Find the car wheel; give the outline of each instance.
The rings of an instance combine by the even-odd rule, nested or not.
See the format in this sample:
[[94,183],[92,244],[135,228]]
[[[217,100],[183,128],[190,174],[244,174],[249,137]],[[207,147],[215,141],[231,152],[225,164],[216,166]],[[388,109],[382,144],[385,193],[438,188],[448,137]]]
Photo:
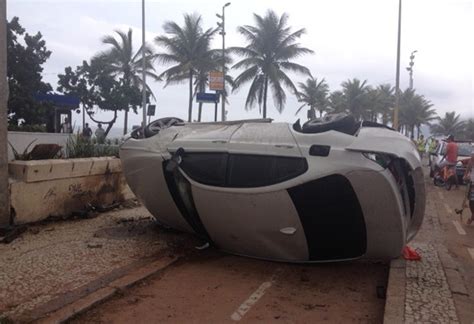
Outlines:
[[145,137],[151,137],[157,134],[162,130],[170,127],[178,123],[182,123],[184,122],[182,119],[174,117],[165,117],[167,118],[162,118],[154,121],[149,124],[145,127]]

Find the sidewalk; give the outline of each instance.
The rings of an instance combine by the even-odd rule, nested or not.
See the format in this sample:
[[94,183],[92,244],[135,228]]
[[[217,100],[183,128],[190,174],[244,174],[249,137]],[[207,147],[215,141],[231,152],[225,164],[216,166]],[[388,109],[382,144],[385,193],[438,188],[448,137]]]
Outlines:
[[[402,259],[393,260],[391,264],[385,310],[384,323],[474,323],[474,291],[472,287],[472,274],[474,270],[474,260],[463,259],[459,256],[465,252],[465,247],[472,243],[465,240],[463,244],[453,244],[459,235],[456,231],[458,225],[453,225],[460,219],[453,212],[454,208],[459,206],[464,192],[464,188],[447,193],[443,188],[437,188],[427,181],[427,203],[424,221],[421,229],[413,242],[408,245],[415,249],[421,256],[421,261],[406,261]],[[474,228],[460,226],[468,234],[462,239],[474,241]]]
[[153,221],[150,214],[142,206],[133,208],[124,208],[102,214],[95,218],[54,222],[30,226],[26,232],[9,244],[0,244],[0,318],[5,317],[17,321],[24,321],[39,316],[38,309],[44,308],[45,312],[55,308],[51,303],[70,298],[74,299],[73,293],[77,294],[80,290],[91,291],[119,277],[132,269],[161,258],[170,256],[183,245],[188,236],[164,230]]

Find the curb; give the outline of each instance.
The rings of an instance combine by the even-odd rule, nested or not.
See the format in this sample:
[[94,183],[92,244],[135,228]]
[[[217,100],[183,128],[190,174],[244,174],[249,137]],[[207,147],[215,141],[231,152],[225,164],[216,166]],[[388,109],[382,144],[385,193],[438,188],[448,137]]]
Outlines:
[[404,322],[406,285],[406,262],[402,257],[392,260],[390,263],[389,275],[383,321],[384,324],[398,324]]
[[117,293],[140,282],[154,274],[163,270],[180,259],[179,256],[167,256],[147,264],[111,282],[105,286],[83,297],[78,299],[67,305],[46,315],[46,316],[37,320],[36,323],[63,323],[77,315],[86,311],[96,305],[105,301],[113,296]]

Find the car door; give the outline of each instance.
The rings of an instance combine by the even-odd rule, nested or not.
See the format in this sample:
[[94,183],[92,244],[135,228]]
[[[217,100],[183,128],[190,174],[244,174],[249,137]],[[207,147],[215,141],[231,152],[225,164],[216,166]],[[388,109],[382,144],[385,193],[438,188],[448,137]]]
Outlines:
[[303,261],[308,259],[308,251],[304,232],[296,209],[287,191],[289,184],[298,182],[297,178],[307,170],[307,164],[290,132],[287,124],[253,123],[246,123],[237,128],[226,143],[221,143],[225,149],[219,152],[190,152],[186,162],[186,156],[180,166],[183,173],[190,181],[192,197],[196,210],[209,238],[219,247],[233,253],[269,259]]

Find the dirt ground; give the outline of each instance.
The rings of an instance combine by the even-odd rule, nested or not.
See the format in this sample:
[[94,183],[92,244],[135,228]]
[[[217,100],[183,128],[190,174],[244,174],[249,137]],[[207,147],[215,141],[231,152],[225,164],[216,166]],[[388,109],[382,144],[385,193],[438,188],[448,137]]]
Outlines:
[[296,323],[318,322],[345,323],[382,323],[385,303],[383,292],[387,282],[388,268],[387,263],[365,262],[353,262],[301,265],[267,262],[224,254],[212,249],[198,252],[167,269],[163,272],[75,319],[70,323],[147,323],[154,322],[185,323],[218,323],[238,321],[245,322],[274,322],[278,321]]

